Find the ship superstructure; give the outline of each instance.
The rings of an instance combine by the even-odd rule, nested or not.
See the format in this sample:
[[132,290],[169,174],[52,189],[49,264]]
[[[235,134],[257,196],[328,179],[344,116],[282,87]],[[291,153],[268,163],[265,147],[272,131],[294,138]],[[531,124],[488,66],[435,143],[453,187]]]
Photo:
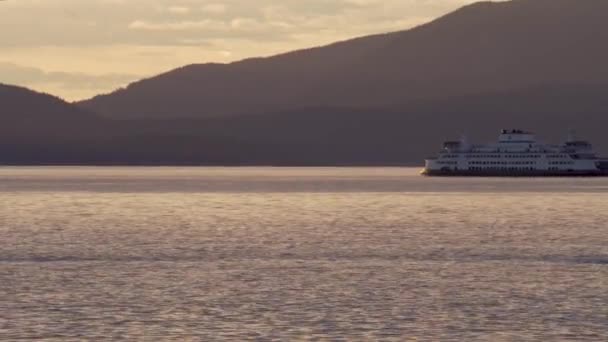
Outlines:
[[470,144],[464,137],[457,141],[446,142],[438,156],[427,160],[423,174],[427,175],[458,176],[590,176],[608,175],[608,159],[598,158],[589,142],[577,139],[571,134],[566,142],[560,145],[551,145],[538,142],[534,134],[521,130],[502,130],[496,143],[480,145]]

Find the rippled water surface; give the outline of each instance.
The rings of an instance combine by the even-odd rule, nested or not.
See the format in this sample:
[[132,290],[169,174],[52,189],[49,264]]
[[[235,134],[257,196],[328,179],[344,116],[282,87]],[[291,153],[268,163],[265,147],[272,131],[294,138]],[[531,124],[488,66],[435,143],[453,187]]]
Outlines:
[[410,168],[41,168],[0,168],[0,339],[65,340],[93,339],[168,340],[343,340],[498,341],[561,340],[608,341],[608,178],[543,179],[423,178]]

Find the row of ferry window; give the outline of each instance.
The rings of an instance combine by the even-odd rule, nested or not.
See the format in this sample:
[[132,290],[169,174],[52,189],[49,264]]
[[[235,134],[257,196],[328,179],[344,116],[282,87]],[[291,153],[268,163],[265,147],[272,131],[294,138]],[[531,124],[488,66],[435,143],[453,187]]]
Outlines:
[[572,161],[552,161],[554,162],[549,162],[550,165],[572,165],[576,164]]
[[533,155],[525,154],[517,155],[519,154],[515,154],[513,155],[505,155],[505,158],[541,158],[541,155]]
[[533,161],[511,161],[507,162],[493,161],[470,161],[469,164],[472,165],[532,165],[537,163]]
[[[468,154],[467,153],[466,158],[495,158],[499,159],[504,157],[505,158],[513,159],[513,158],[517,159],[521,159],[523,158],[527,159],[534,158],[541,158],[541,155],[533,154],[513,154],[495,155],[491,154],[487,155],[483,154]],[[457,158],[460,156],[458,155],[451,154],[447,155],[443,155],[442,158]],[[551,157],[554,158],[558,158],[556,157]]]
[[472,155],[467,157],[472,158],[515,158],[519,159],[524,158],[541,158],[541,155],[525,154],[506,154],[502,155]]
[[455,165],[458,163],[455,161],[438,161],[437,163],[441,165]]
[[473,170],[477,171],[482,170],[492,170],[521,171],[531,171],[536,170],[536,168],[530,167],[470,167],[469,170]]

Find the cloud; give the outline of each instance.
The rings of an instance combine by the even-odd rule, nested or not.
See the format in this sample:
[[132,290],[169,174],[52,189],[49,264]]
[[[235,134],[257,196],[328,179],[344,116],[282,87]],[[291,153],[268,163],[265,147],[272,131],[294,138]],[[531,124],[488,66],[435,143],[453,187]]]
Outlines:
[[0,62],[0,83],[20,85],[29,87],[33,89],[49,89],[47,88],[61,89],[65,91],[76,91],[79,93],[89,93],[94,94],[103,89],[114,89],[125,85],[142,77],[138,75],[114,73],[97,75],[82,73],[77,73],[50,71],[45,71],[39,68],[23,66],[12,63],[4,62]]
[[167,8],[167,11],[171,13],[176,14],[184,15],[190,13],[190,11],[191,11],[189,7],[181,6],[171,6]]
[[229,9],[228,8],[226,4],[218,3],[208,3],[210,4],[205,4],[200,8],[201,12],[209,14],[221,14],[225,13]]
[[21,66],[16,64],[4,62],[0,62],[0,80],[4,83],[23,84],[52,83],[61,84],[65,88],[95,88],[109,86],[118,86],[129,82],[141,76],[137,75],[113,73],[109,74],[95,75],[83,73],[57,72],[50,72],[32,67]]
[[[246,0],[77,0],[20,0],[5,2],[0,8],[0,23],[10,30],[0,30],[0,41],[5,46],[89,46],[109,44],[178,45],[184,41],[207,39],[220,39],[291,40],[295,37],[316,34],[322,42],[326,41],[324,32],[334,32],[344,38],[410,28],[398,23],[419,24],[425,19],[435,17],[474,0]],[[234,24],[246,23],[256,31],[253,35],[244,27],[240,30]]]
[[184,64],[210,62],[228,62],[249,57],[266,56],[291,50],[312,47],[359,36],[408,29],[476,0],[87,0],[9,0],[0,2],[0,61],[11,62],[0,65],[0,80],[21,85],[52,88],[62,96],[72,98],[87,96],[94,91],[107,92],[133,79],[133,74],[150,76]]

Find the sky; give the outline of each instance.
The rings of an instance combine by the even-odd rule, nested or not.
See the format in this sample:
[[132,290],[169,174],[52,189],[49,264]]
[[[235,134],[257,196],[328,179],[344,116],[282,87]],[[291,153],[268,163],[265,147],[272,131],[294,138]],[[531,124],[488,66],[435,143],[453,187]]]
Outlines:
[[20,85],[55,95],[71,101],[106,93],[139,79],[152,76],[187,64],[213,62],[226,63],[250,57],[267,56],[292,50],[322,45],[359,36],[407,29],[429,21],[475,0],[2,0],[0,4],[0,83]]

